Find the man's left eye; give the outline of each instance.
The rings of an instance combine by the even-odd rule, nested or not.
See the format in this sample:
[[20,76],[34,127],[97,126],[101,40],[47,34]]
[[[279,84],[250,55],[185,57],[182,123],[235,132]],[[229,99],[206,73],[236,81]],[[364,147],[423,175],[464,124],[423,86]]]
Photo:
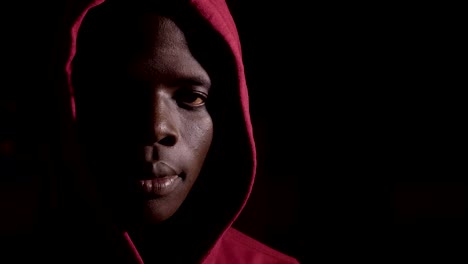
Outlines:
[[192,107],[199,107],[204,105],[207,99],[207,95],[204,93],[197,91],[182,91],[184,92],[179,93],[177,97],[177,101],[181,104],[185,106]]

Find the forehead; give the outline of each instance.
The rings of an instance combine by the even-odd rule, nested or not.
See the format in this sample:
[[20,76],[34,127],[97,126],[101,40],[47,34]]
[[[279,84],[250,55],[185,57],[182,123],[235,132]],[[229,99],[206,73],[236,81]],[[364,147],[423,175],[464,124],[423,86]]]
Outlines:
[[140,79],[154,79],[156,76],[161,77],[166,77],[170,76],[187,78],[191,76],[205,80],[207,84],[209,79],[203,68],[193,56],[188,46],[185,35],[175,22],[169,18],[155,14],[144,14],[136,22],[135,26],[138,36],[133,40],[137,42],[132,45],[133,49],[129,50],[129,70],[131,75]]
[[184,34],[177,24],[171,19],[167,17],[162,16],[155,14],[145,14],[138,18],[134,26],[139,29],[138,32],[145,41],[145,43],[149,43],[154,46],[187,48],[187,41]]
[[133,52],[149,54],[162,50],[170,51],[171,50],[188,50],[188,44],[184,33],[174,21],[167,17],[152,13],[150,14],[142,14],[137,16],[125,18],[126,21],[124,27],[120,28],[115,28],[118,25],[108,25],[114,28],[109,30],[113,32],[112,36],[109,36],[111,46],[116,40],[115,47],[124,48],[124,51],[135,53]]
[[173,61],[179,61],[180,66],[192,66],[184,68],[191,71],[200,66],[212,77],[213,73],[210,67],[218,56],[213,55],[217,50],[212,40],[212,36],[208,37],[208,27],[189,16],[162,15],[155,10],[122,13],[109,8],[97,7],[86,16],[80,28],[77,45],[77,53],[74,59],[74,79],[85,78],[81,73],[101,74],[124,70],[135,63],[155,66],[174,65]]
[[129,16],[122,18],[118,18],[117,23],[107,23],[101,30],[102,34],[102,42],[107,43],[101,47],[105,49],[101,52],[117,53],[112,56],[122,56],[129,55],[133,57],[145,55],[146,56],[155,54],[159,52],[164,52],[168,54],[175,54],[180,52],[189,51],[187,40],[184,33],[172,19],[153,13],[148,14],[140,14],[137,16]]
[[105,69],[102,77],[107,77],[106,72],[115,77],[115,71],[139,80],[156,81],[173,81],[177,78],[188,79],[196,79],[198,83],[203,83],[209,85],[210,79],[204,68],[191,52],[185,34],[173,20],[167,17],[152,13],[142,14],[136,17],[127,17],[124,29],[119,34],[116,24],[109,23],[108,26],[115,27],[109,30],[115,32],[107,40],[109,45],[114,48],[104,50],[104,60],[99,60],[102,65],[101,69]]

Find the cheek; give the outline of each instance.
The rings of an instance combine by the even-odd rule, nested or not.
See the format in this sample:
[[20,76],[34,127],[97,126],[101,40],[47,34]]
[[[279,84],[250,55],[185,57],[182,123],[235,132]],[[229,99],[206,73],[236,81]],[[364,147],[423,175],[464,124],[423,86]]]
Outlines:
[[[213,136],[213,125],[211,117],[207,114],[205,117],[200,118],[185,120],[184,125],[184,134],[183,138],[186,143],[188,153],[192,153],[194,159],[202,164],[208,152],[212,142]],[[198,122],[194,122],[195,119]]]

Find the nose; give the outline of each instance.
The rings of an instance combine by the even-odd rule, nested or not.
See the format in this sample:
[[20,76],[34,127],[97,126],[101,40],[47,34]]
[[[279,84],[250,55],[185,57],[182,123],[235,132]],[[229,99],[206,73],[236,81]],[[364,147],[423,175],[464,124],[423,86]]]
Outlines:
[[177,142],[179,138],[179,133],[177,123],[177,114],[176,109],[171,108],[171,98],[163,98],[163,96],[156,96],[154,104],[153,119],[153,145],[168,146],[166,147],[174,146]]

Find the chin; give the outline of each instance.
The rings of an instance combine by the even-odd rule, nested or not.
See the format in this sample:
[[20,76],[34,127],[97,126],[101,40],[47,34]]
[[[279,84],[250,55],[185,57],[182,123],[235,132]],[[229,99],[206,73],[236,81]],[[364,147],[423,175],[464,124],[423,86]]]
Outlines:
[[175,205],[173,204],[169,204],[166,202],[156,199],[154,200],[147,201],[144,210],[144,217],[143,221],[146,223],[151,224],[158,224],[163,222],[167,220],[173,216],[180,206],[180,204]]

